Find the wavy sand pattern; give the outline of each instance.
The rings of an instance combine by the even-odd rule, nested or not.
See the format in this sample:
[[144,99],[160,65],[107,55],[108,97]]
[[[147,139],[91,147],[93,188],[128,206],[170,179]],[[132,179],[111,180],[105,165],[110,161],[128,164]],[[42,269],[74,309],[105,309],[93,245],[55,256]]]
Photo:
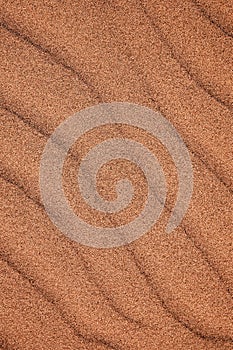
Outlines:
[[[233,242],[232,238],[233,142],[233,8],[232,1],[222,0],[146,0],[110,1],[0,0],[1,69],[0,74],[0,128],[1,150],[0,154],[1,210],[0,239],[1,268],[0,307],[1,321],[0,348],[10,350],[74,349],[167,350],[212,350],[233,349]],[[64,189],[74,211],[94,226],[113,227],[134,219],[142,209],[146,198],[147,183],[142,171],[135,165],[125,160],[115,160],[100,169],[97,180],[97,190],[106,200],[116,199],[115,183],[125,176],[131,180],[136,194],[127,210],[113,215],[99,213],[84,202],[77,185],[76,170],[87,151],[104,140],[115,137],[128,138],[141,143],[157,156],[166,176],[168,191],[165,207],[160,218],[151,231],[129,245],[110,249],[96,249],[84,246],[70,240],[53,225],[45,211],[40,197],[39,180],[40,159],[47,140],[58,125],[68,117],[80,110],[98,103],[113,101],[133,102],[157,110],[175,126],[189,149],[194,171],[194,190],[189,208],[181,224],[171,235],[165,234],[165,227],[175,202],[178,184],[176,170],[167,150],[146,131],[127,125],[114,125],[97,128],[84,135],[73,146],[64,165]]]

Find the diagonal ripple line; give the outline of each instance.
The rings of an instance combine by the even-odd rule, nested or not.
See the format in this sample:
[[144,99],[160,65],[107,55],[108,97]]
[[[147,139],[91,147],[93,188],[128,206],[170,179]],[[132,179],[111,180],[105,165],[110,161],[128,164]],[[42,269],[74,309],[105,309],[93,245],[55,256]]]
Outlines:
[[148,184],[148,196],[144,207],[140,215],[130,223],[112,228],[105,228],[92,226],[77,216],[71,208],[63,190],[62,179],[63,165],[69,150],[74,143],[87,132],[95,128],[109,124],[123,124],[140,128],[151,134],[161,142],[168,151],[177,169],[179,186],[176,201],[166,228],[166,233],[171,233],[181,222],[189,206],[193,189],[193,170],[189,152],[184,142],[172,124],[158,112],[152,110],[146,107],[126,102],[113,102],[111,103],[102,103],[82,110],[67,119],[59,125],[49,139],[42,154],[40,166],[40,188],[42,201],[49,217],[61,232],[73,240],[87,246],[98,248],[112,248],[128,244],[137,239],[150,230],[158,219],[164,207],[167,193],[165,177],[162,169],[155,155],[140,143],[126,138],[113,138],[103,142],[91,149],[81,162],[78,172],[78,181],[81,193],[87,203],[95,209],[110,213],[114,213],[123,209],[131,202],[133,195],[132,184],[127,180],[120,180],[116,187],[118,195],[117,199],[111,202],[103,200],[98,193],[95,186],[98,169],[111,160],[121,158],[126,159],[138,165],[143,171]]

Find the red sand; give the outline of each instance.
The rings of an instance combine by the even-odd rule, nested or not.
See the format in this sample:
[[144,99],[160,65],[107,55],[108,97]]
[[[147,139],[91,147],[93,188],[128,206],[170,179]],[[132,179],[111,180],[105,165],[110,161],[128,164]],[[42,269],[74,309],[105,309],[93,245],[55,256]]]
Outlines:
[[[229,1],[192,0],[114,1],[42,1],[22,0],[18,1],[0,1],[1,47],[0,95],[1,99],[0,124],[1,152],[0,156],[1,206],[0,242],[1,264],[0,310],[1,320],[0,346],[4,349],[30,350],[61,349],[184,350],[233,349],[233,270],[232,215],[233,159],[232,155],[233,64],[233,8]],[[93,224],[107,225],[110,219],[116,224],[128,222],[139,212],[145,199],[146,184],[140,171],[126,162],[112,164],[115,168],[115,178],[107,166],[99,173],[98,188],[106,198],[113,199],[115,194],[111,186],[121,175],[121,171],[128,172],[138,194],[128,211],[109,218],[96,213],[86,206],[74,185],[76,168],[85,151],[105,138],[106,134],[126,136],[142,143],[156,154],[165,171],[169,189],[167,208],[154,228],[138,240],[123,248],[98,250],[82,246],[63,235],[50,221],[42,205],[39,190],[39,167],[41,154],[49,136],[62,121],[79,110],[98,102],[129,101],[158,110],[176,127],[190,151],[194,170],[194,190],[189,209],[181,224],[172,235],[165,234],[164,229],[174,203],[177,187],[176,170],[167,152],[145,132],[129,127],[99,129],[87,135],[72,148],[72,156],[67,158],[64,183],[67,195],[74,209]]]

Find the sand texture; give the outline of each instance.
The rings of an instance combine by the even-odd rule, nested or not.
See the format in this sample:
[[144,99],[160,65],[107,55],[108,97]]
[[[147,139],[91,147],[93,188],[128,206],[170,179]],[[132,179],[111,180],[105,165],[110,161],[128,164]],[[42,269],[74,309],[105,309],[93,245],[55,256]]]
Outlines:
[[[233,203],[233,4],[232,0],[117,0],[113,1],[35,0],[0,0],[0,190],[1,212],[0,235],[0,349],[9,350],[212,350],[233,350]],[[94,129],[81,137],[73,146],[64,164],[64,188],[71,206],[78,215],[93,226],[112,227],[126,224],[139,215],[146,199],[147,184],[141,170],[127,160],[117,159],[100,169],[97,180],[97,190],[107,201],[116,198],[115,183],[126,175],[131,181],[137,195],[126,210],[116,214],[106,214],[89,207],[82,197],[76,182],[76,171],[83,156],[94,146],[109,138],[129,138],[142,144],[156,154],[166,176],[168,191],[165,208],[153,228],[131,244],[117,248],[97,249],[85,246],[69,239],[50,221],[40,197],[39,178],[40,160],[47,140],[59,124],[78,111],[100,103],[113,101],[132,102],[158,111],[171,122],[182,137],[190,153],[194,177],[193,195],[187,212],[181,223],[172,234],[165,234],[165,227],[175,202],[178,185],[176,170],[167,150],[146,131],[127,125],[109,125]]]

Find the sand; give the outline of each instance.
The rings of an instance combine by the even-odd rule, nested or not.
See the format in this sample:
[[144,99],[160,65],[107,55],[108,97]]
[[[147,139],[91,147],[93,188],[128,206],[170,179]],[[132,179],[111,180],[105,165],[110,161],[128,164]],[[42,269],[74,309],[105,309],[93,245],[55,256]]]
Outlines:
[[[0,78],[0,128],[1,150],[0,156],[1,210],[0,239],[1,269],[0,306],[1,322],[0,345],[2,349],[32,350],[69,349],[192,350],[233,349],[233,264],[232,217],[233,159],[232,155],[233,65],[233,7],[230,1],[191,0],[111,1],[72,1],[0,0],[1,65]],[[137,195],[127,210],[111,216],[96,212],[85,204],[76,185],[76,169],[86,151],[107,138],[122,137],[138,141],[156,155],[165,172],[169,191],[164,211],[154,227],[137,240],[123,247],[108,249],[95,249],[71,240],[57,229],[47,215],[40,196],[39,177],[40,160],[47,140],[59,124],[78,111],[102,102],[114,101],[132,102],[158,111],[171,122],[182,137],[190,152],[194,175],[194,189],[189,208],[179,227],[169,235],[165,233],[165,227],[175,202],[178,184],[176,170],[169,154],[151,135],[139,129],[123,125],[97,128],[76,142],[67,159],[64,170],[64,188],[71,205],[75,212],[93,225],[107,227],[127,223],[134,219],[143,207],[147,186],[141,170],[126,161],[116,161],[99,171],[97,187],[101,195],[109,201],[116,197],[114,184],[124,175],[131,179]]]

